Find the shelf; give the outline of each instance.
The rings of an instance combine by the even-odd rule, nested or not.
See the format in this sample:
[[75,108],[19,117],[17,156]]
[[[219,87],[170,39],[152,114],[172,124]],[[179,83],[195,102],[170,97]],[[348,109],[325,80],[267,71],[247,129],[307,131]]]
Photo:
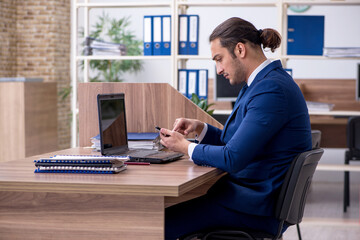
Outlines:
[[112,3],[108,2],[109,3],[78,3],[77,2],[76,7],[80,7],[99,8],[103,8],[120,7],[124,8],[125,7],[130,7],[128,8],[135,7],[171,7],[171,3],[161,2],[153,2],[149,1],[147,2],[116,2]]
[[[188,60],[196,60],[212,61],[211,54],[201,55],[178,55],[178,25],[179,21],[178,14],[187,14],[187,7],[269,7],[275,7],[277,10],[277,29],[283,37],[283,39],[287,39],[287,9],[289,5],[332,5],[336,6],[347,5],[360,5],[360,0],[252,0],[215,0],[211,1],[203,0],[162,0],[148,1],[144,0],[136,1],[129,0],[121,1],[112,1],[108,0],[93,2],[89,0],[84,0],[80,3],[76,0],[72,1],[72,24],[76,26],[72,28],[72,73],[72,83],[73,87],[72,102],[73,117],[72,134],[72,146],[76,146],[77,122],[77,97],[76,88],[78,80],[77,71],[77,62],[84,61],[83,75],[85,80],[89,78],[89,62],[92,60],[162,60],[169,61],[171,66],[169,82],[175,87],[177,86],[178,78],[177,70],[180,68],[191,67],[186,65]],[[171,50],[171,55],[163,56],[104,56],[100,55],[86,56],[78,56],[80,52],[76,50],[78,45],[77,32],[77,27],[79,8],[86,8],[83,14],[84,30],[85,35],[89,34],[90,25],[88,27],[90,10],[88,9],[95,8],[151,8],[151,11],[157,8],[169,8],[172,17],[171,28],[172,29],[171,36],[172,41]],[[360,60],[360,57],[338,57],[286,55],[286,47],[281,46],[276,54],[268,58],[272,60],[280,59],[286,69],[287,60],[294,60],[298,59],[309,60]]]
[[192,55],[178,55],[177,58],[179,60],[212,60],[212,57],[210,56],[193,55]]
[[263,6],[275,6],[277,5],[277,1],[216,1],[212,2],[206,1],[185,1],[187,0],[181,1],[182,0],[178,1],[177,0],[177,5],[180,6],[195,6],[218,7],[241,6],[252,6],[256,7]]
[[172,57],[168,55],[164,56],[115,56],[97,55],[94,55],[90,56],[77,56],[76,59],[77,61],[86,60],[170,60],[171,58]]
[[[172,57],[170,55],[162,56],[116,56],[108,55],[110,56],[102,55],[94,55],[90,56],[78,56],[75,58],[79,61],[80,60],[107,60],[105,59],[112,60],[168,60]],[[329,57],[321,56],[299,55],[284,55],[279,58],[288,60],[290,59],[322,60],[360,60],[360,57]],[[191,55],[180,55],[176,56],[177,60],[212,60],[211,56]]]

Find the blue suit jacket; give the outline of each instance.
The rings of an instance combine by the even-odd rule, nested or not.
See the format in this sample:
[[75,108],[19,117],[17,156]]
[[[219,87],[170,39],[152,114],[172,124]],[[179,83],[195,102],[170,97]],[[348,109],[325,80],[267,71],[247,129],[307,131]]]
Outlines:
[[230,173],[221,179],[209,190],[209,194],[215,198],[219,203],[231,209],[253,215],[270,216],[274,214],[274,204],[285,174],[291,162],[298,153],[311,149],[311,130],[307,106],[300,90],[289,74],[284,71],[280,61],[274,61],[259,72],[252,83],[242,96],[237,101],[231,114],[222,130],[209,125],[208,131],[201,143],[195,147],[192,158],[196,164],[213,166]]

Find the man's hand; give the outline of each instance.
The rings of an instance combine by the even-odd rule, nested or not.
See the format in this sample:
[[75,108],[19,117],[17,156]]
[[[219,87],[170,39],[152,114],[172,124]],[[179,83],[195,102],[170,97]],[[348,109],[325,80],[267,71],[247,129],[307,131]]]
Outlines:
[[160,143],[169,149],[173,151],[179,152],[183,153],[187,155],[188,153],[188,145],[191,143],[185,139],[183,135],[178,132],[172,131],[168,129],[162,128],[161,127],[160,134],[160,139],[161,137]]
[[186,136],[191,133],[194,132],[196,132],[199,136],[204,127],[204,123],[200,121],[195,119],[179,118],[175,120],[173,127],[173,131],[179,132],[180,133]]

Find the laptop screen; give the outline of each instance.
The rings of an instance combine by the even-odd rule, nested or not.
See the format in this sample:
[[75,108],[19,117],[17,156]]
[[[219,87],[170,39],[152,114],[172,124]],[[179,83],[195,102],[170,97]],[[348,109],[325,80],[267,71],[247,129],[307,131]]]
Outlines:
[[118,93],[116,94],[100,94],[97,96],[98,106],[99,122],[100,134],[100,138],[102,146],[101,149],[101,153],[104,155],[118,154],[124,152],[128,150],[127,136],[126,121],[124,93]]

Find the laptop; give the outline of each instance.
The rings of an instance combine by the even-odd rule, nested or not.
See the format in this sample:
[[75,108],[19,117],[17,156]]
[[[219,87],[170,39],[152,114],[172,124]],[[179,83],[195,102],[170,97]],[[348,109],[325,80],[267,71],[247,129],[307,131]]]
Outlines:
[[147,149],[129,149],[128,145],[127,128],[126,120],[125,99],[124,93],[116,93],[114,94],[98,94],[97,97],[98,110],[101,154],[106,155],[129,156],[131,162],[165,163],[177,160],[184,155],[180,153],[171,151],[163,151]]

